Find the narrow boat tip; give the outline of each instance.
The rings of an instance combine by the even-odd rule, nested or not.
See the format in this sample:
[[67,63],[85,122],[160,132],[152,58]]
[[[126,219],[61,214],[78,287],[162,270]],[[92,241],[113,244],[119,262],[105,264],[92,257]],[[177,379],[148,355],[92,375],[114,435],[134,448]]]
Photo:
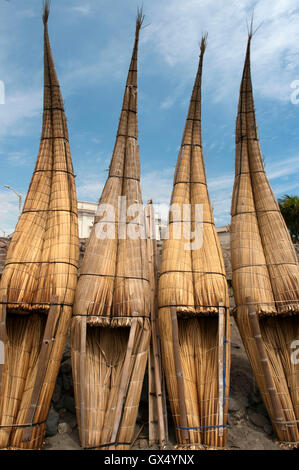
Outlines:
[[252,38],[260,28],[262,26],[263,22],[260,23],[258,27],[254,30],[253,28],[254,24],[254,9],[253,9],[250,22],[250,26],[247,19],[248,42],[250,42]]
[[200,45],[201,55],[203,55],[205,51],[207,44],[208,32],[205,32],[202,36],[201,42]]
[[143,13],[143,6],[139,7],[137,7],[136,27],[136,35],[138,34],[143,24],[145,16]]
[[43,3],[43,16],[42,16],[44,24],[46,24],[47,23],[50,11],[50,6],[51,0],[44,0]]

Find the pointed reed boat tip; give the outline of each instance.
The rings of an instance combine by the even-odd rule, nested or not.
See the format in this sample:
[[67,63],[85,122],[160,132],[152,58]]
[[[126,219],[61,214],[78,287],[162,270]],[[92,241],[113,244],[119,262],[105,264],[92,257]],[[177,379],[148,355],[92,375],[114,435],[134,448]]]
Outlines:
[[250,24],[250,25],[249,27],[248,20],[247,21],[248,38],[248,41],[250,41],[253,35],[253,30],[254,14],[254,10],[253,8],[252,12]]
[[143,6],[139,7],[137,7],[136,27],[136,36],[138,35],[141,28],[143,24],[145,16],[143,13]]
[[201,53],[201,55],[203,55],[206,49],[207,44],[208,32],[205,32],[202,36],[200,47]]
[[263,22],[260,23],[258,27],[254,30],[253,28],[254,22],[254,9],[253,9],[250,23],[250,27],[247,20],[248,39],[248,42],[249,44],[252,38],[260,28],[262,26]]
[[47,23],[50,11],[50,8],[51,0],[44,0],[43,5],[43,16],[42,16],[44,24],[46,25]]

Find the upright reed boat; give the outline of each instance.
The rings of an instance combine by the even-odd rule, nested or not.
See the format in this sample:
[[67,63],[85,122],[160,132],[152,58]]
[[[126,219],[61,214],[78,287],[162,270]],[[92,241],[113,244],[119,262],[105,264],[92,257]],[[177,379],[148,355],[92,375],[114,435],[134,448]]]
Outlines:
[[0,367],[0,449],[37,449],[42,447],[46,421],[71,318],[72,307],[77,279],[77,269],[79,253],[77,213],[77,204],[73,172],[64,107],[50,47],[47,24],[49,12],[49,3],[45,2],[43,18],[44,26],[44,105],[42,134],[40,148],[33,175],[24,206],[9,247],[0,285],[0,340],[4,344],[5,362]]
[[[159,284],[159,321],[164,369],[171,408],[176,427],[177,440],[180,448],[221,448],[225,445],[228,402],[230,360],[229,337],[230,339],[229,304],[224,264],[220,245],[217,236],[207,188],[202,145],[201,124],[201,87],[203,59],[207,38],[203,36],[198,69],[192,94],[174,178],[174,184],[171,201],[172,207],[169,216],[169,236],[163,245]],[[192,239],[192,233],[198,229],[199,243]]]
[[241,84],[236,129],[236,154],[235,177],[232,205],[231,238],[231,250],[233,274],[233,287],[236,304],[236,321],[261,393],[276,433],[280,441],[291,447],[299,447],[299,364],[294,354],[299,335],[299,268],[293,244],[266,175],[260,148],[253,98],[250,65],[250,48],[252,36],[251,31],[248,40],[245,62]]
[[[107,180],[99,202],[97,216],[86,248],[76,293],[71,333],[73,374],[77,416],[82,447],[94,449],[130,449],[133,438],[142,385],[147,361],[150,336],[150,302],[147,242],[145,237],[132,237],[132,227],[139,229],[139,234],[145,231],[145,220],[143,215],[139,220],[134,219],[134,204],[141,204],[139,151],[137,137],[137,58],[139,35],[143,20],[143,13],[139,10],[137,17],[134,48],[128,74],[114,150]],[[104,225],[106,229],[106,236],[101,232]]]

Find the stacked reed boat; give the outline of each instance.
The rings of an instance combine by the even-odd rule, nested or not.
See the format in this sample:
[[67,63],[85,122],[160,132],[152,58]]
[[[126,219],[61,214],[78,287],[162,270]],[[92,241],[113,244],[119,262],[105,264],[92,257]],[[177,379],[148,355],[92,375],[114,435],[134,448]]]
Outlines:
[[134,48],[128,74],[114,150],[107,180],[100,199],[96,219],[86,249],[82,264],[76,293],[71,333],[73,374],[77,416],[82,447],[94,449],[129,449],[133,439],[142,385],[147,361],[150,336],[150,299],[147,242],[145,237],[129,235],[129,226],[141,234],[145,229],[145,214],[136,221],[132,204],[141,203],[139,150],[137,138],[137,59],[139,35],[143,20],[142,11],[137,16]]
[[232,206],[231,237],[231,250],[233,274],[233,286],[236,303],[236,319],[256,380],[276,433],[280,441],[291,447],[299,447],[299,366],[293,353],[299,336],[299,268],[293,244],[266,175],[260,148],[253,98],[250,65],[250,50],[252,31],[249,35],[241,86],[236,127],[236,154],[235,177]]
[[[169,218],[169,236],[164,242],[163,247],[159,283],[159,321],[164,369],[172,414],[175,422],[177,439],[179,448],[207,449],[225,447],[229,383],[230,361],[230,351],[229,346],[230,330],[227,287],[224,264],[215,226],[207,187],[202,146],[201,123],[201,86],[203,59],[207,37],[203,37],[201,44],[201,54],[175,173]],[[197,239],[191,235],[197,231]]]
[[71,318],[72,307],[77,279],[77,269],[79,253],[77,214],[77,204],[73,172],[64,107],[50,47],[47,25],[50,5],[46,1],[43,15],[44,29],[44,103],[42,136],[35,168],[24,206],[9,247],[0,285],[0,340],[4,342],[5,362],[0,368],[0,449],[39,449],[43,443],[45,425]]

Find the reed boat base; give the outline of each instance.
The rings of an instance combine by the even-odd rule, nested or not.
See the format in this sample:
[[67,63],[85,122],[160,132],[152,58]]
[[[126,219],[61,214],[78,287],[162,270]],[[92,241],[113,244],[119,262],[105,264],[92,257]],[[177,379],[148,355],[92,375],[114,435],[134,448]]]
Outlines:
[[147,362],[150,336],[150,324],[148,319],[131,319],[131,327],[110,327],[97,326],[86,321],[86,317],[75,316],[72,321],[71,335],[72,351],[72,360],[76,409],[81,444],[83,448],[94,449],[124,450],[130,448],[133,439],[144,375]]
[[[262,342],[266,352],[266,360],[270,371],[270,375],[273,382],[277,405],[273,407],[273,400],[265,379],[264,364],[261,359],[246,307],[239,307],[235,317],[242,340],[244,345],[260,391],[274,429],[278,438],[281,442],[281,446],[289,448],[297,448],[299,444],[299,396],[298,392],[299,370],[299,364],[292,360],[292,344],[299,336],[299,316],[293,316],[259,317],[259,322]],[[282,417],[281,423],[277,421],[277,412],[278,410]]]
[[[213,448],[221,448],[225,446],[227,432],[226,427],[228,408],[229,378],[230,364],[230,326],[229,315],[225,315],[222,359],[223,373],[222,377],[223,397],[219,390],[220,385],[219,378],[220,357],[219,326],[219,316],[206,316],[202,315],[189,318],[179,315],[177,321],[178,342],[176,340],[169,309],[161,309],[159,315],[159,327],[162,345],[164,365],[170,404],[176,427],[176,434],[179,448],[185,449],[190,448],[198,449]],[[176,358],[176,351],[179,351],[181,371],[179,371]],[[184,378],[181,386],[179,377]]]
[[[48,314],[33,312],[28,312],[24,315],[19,315],[7,309],[5,328],[5,361],[1,377],[2,379],[0,401],[0,449],[40,449],[43,444],[47,417],[65,344],[71,312],[69,307],[59,307],[55,298]],[[2,319],[6,306],[6,302],[2,302]]]

